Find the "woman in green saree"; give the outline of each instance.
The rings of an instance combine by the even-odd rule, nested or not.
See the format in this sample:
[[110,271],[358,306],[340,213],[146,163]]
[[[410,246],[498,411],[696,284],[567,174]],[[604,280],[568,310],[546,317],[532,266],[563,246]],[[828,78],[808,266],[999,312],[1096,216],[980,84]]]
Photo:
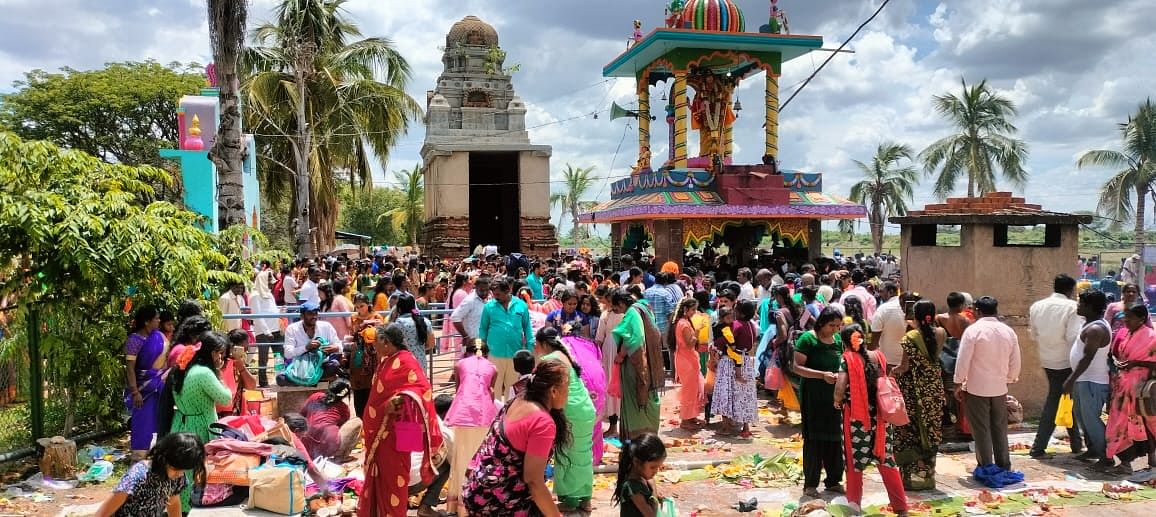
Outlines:
[[548,326],[539,330],[535,336],[534,354],[542,361],[554,360],[569,365],[570,381],[567,402],[563,410],[571,429],[572,438],[565,450],[555,451],[554,491],[559,501],[559,510],[563,512],[581,511],[590,512],[593,489],[593,428],[597,419],[597,412],[588,389],[581,379],[582,369],[562,342],[558,330]]
[[926,300],[915,303],[913,309],[917,329],[909,331],[902,340],[902,362],[891,374],[896,378],[904,398],[910,419],[910,424],[896,427],[894,436],[896,457],[906,490],[930,490],[935,488],[935,461],[942,438],[941,424],[945,402],[943,394],[941,365],[939,359],[939,353],[946,339],[946,332],[935,323],[936,308],[933,302]]
[[658,433],[660,417],[660,402],[658,393],[665,385],[665,376],[661,348],[661,336],[655,324],[653,315],[644,300],[637,300],[624,289],[617,289],[611,295],[610,300],[616,312],[624,312],[623,319],[612,332],[619,344],[619,350],[615,361],[620,370],[621,401],[620,416],[621,435],[625,440],[647,433]]

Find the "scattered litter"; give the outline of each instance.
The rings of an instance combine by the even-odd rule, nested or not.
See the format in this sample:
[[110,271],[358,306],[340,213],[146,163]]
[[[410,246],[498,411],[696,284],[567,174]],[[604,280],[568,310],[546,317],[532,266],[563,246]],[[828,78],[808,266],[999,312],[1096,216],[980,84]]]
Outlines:
[[78,481],[85,482],[103,482],[110,478],[114,469],[113,463],[105,460],[97,460],[91,465],[87,471],[78,477]]

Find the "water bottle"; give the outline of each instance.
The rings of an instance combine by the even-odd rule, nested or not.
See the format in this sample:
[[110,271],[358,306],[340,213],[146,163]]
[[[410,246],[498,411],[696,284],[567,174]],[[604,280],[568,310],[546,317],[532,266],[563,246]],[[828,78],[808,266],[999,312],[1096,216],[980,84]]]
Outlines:
[[284,359],[280,353],[274,353],[273,358],[275,374],[279,375],[283,373],[285,369]]

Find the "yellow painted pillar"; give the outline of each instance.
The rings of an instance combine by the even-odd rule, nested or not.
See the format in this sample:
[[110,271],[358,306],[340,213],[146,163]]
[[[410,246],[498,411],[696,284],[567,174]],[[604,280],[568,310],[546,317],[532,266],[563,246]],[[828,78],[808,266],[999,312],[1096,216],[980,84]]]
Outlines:
[[778,122],[779,100],[779,89],[778,78],[771,69],[766,72],[765,93],[765,154],[774,157],[777,164],[778,156]]
[[638,164],[639,170],[651,168],[650,138],[650,107],[648,74],[644,73],[639,79],[638,84],[638,135],[639,157]]
[[[722,152],[724,160],[733,155],[733,123],[724,125],[722,132],[722,141],[723,143]],[[728,95],[723,106],[724,111],[724,115],[721,117],[725,123],[726,116],[725,114],[731,107],[733,95]]]
[[688,163],[687,159],[688,155],[687,145],[688,127],[687,115],[688,111],[686,71],[676,71],[674,87],[675,127],[674,134],[674,160],[673,167],[678,168],[686,168]]

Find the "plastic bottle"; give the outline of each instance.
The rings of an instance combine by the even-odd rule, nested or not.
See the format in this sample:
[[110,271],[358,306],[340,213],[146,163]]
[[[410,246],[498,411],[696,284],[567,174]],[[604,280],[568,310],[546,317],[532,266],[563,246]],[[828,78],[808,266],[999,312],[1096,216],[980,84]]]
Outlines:
[[280,353],[274,353],[273,360],[274,358],[274,367],[275,373],[279,375],[284,372],[285,367],[283,358]]

